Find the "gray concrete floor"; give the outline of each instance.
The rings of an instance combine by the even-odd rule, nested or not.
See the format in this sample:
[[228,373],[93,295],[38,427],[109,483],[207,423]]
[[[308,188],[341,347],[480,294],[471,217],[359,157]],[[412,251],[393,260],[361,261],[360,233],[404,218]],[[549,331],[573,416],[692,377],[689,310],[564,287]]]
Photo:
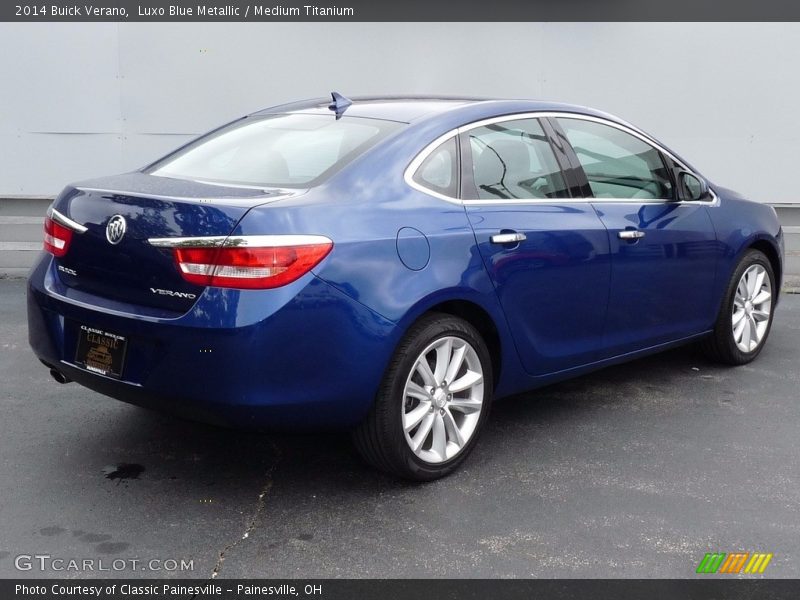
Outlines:
[[[771,336],[762,356],[750,366],[729,369],[710,364],[691,347],[661,354],[498,403],[477,450],[457,474],[426,486],[402,483],[362,466],[345,436],[271,436],[241,433],[190,423],[125,405],[76,386],[55,384],[27,347],[23,281],[0,281],[0,576],[110,576],[116,573],[15,571],[13,562],[18,554],[44,554],[67,559],[193,559],[194,571],[181,573],[122,571],[123,576],[262,577],[691,577],[705,552],[760,551],[775,553],[767,576],[800,578],[800,369],[800,295],[784,295]],[[137,479],[110,479],[105,476],[122,462],[144,466]]]

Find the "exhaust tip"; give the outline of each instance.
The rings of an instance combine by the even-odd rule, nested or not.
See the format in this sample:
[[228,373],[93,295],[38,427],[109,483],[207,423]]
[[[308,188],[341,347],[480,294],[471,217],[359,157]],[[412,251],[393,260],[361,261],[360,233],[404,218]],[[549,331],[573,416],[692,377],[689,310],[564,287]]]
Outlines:
[[61,384],[66,384],[71,382],[72,380],[67,377],[62,373],[51,367],[50,372],[51,377],[57,382]]

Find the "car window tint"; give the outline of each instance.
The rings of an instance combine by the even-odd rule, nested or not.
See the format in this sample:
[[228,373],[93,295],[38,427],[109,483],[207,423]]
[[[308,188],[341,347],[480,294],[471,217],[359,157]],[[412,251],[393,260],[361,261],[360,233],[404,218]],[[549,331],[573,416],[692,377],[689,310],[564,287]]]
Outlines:
[[467,132],[472,158],[472,172],[479,199],[540,199],[569,197],[568,189],[558,163],[542,128],[537,119],[522,119],[478,127]]
[[456,138],[453,137],[440,145],[424,160],[414,174],[413,180],[424,187],[453,198],[457,197],[458,193],[457,186],[457,147]]
[[558,118],[558,122],[564,131],[585,172],[594,197],[599,198],[642,199],[672,199],[674,194],[672,183],[660,152],[640,139],[617,128],[592,121],[569,118]]
[[337,120],[334,115],[284,114],[243,119],[203,137],[150,167],[147,172],[153,175],[234,184],[285,187],[311,186],[319,183],[403,124],[373,119],[345,117]]

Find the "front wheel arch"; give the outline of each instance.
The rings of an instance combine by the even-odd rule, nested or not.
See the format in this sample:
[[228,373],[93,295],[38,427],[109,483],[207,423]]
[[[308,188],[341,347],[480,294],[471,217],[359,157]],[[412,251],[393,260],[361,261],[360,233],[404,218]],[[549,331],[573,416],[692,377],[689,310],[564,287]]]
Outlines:
[[[761,352],[769,334],[774,316],[778,280],[773,270],[772,264],[767,255],[757,248],[747,248],[738,259],[729,277],[712,331],[701,343],[701,347],[709,358],[717,362],[732,365],[742,365],[754,360]],[[739,297],[739,287],[746,272],[755,265],[761,265],[769,278],[767,289],[773,294],[768,314],[767,327],[757,340],[757,346],[749,351],[744,351],[737,346],[736,334],[732,332],[731,316],[734,311],[734,300]],[[748,312],[758,307],[755,299],[745,304],[740,297],[739,306],[749,305]],[[751,297],[756,291],[750,291]],[[741,294],[748,293],[746,289]]]
[[[718,266],[716,275],[714,305],[712,306],[713,314],[709,315],[713,320],[711,325],[715,324],[725,306],[725,295],[730,279],[742,260],[749,251],[756,250],[762,252],[767,258],[772,268],[776,283],[776,305],[780,295],[780,288],[782,281],[782,263],[779,250],[774,242],[765,233],[750,238],[739,246],[734,246],[722,257],[718,258]],[[722,267],[723,262],[728,267]]]
[[758,250],[765,254],[771,264],[776,284],[776,304],[780,296],[780,287],[782,283],[782,264],[779,252],[772,243],[772,242],[764,238],[753,241],[748,247],[743,250],[742,255],[749,250]]

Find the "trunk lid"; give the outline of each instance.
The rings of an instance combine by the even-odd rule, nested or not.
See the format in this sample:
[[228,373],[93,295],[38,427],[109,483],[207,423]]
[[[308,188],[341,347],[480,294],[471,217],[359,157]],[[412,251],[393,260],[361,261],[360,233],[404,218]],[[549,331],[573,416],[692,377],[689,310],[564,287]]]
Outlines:
[[[176,266],[171,249],[155,247],[148,243],[149,238],[228,236],[246,212],[254,206],[287,197],[287,191],[222,186],[135,173],[118,176],[94,180],[67,187],[53,205],[54,210],[88,228],[84,233],[73,235],[66,256],[56,259],[58,275],[66,286],[97,296],[136,305],[183,313],[189,310],[204,288],[185,281]],[[112,243],[107,236],[108,223],[117,216],[124,218],[124,232],[118,243]]]

